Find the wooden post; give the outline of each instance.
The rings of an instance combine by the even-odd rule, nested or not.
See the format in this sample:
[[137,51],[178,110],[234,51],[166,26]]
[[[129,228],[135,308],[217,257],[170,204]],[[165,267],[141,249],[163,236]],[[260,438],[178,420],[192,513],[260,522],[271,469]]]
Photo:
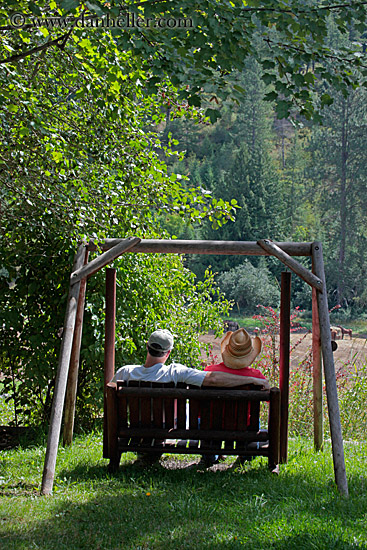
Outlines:
[[269,436],[269,462],[268,460],[269,469],[274,473],[279,474],[279,462],[281,461],[280,452],[280,418],[281,396],[280,389],[274,387],[270,389],[269,418],[268,434]]
[[[43,474],[41,489],[41,494],[47,495],[51,493],[54,479],[57,453],[59,441],[67,379],[75,326],[77,307],[80,289],[80,282],[70,286],[67,303],[61,347],[53,401],[52,405],[51,416],[46,453]],[[76,254],[73,267],[73,271],[80,268],[84,263],[85,245],[80,245]]]
[[256,242],[266,251],[271,255],[273,255],[279,259],[283,263],[310,285],[316,288],[321,292],[323,291],[322,281],[316,276],[301,264],[295,260],[290,256],[283,250],[273,242],[269,240],[260,240]]
[[332,446],[335,480],[339,490],[343,495],[348,496],[348,485],[346,475],[342,434],[340,418],[335,371],[331,341],[329,313],[322,250],[322,246],[320,242],[315,242],[312,246],[312,250],[315,274],[323,281],[324,289],[323,293],[317,291],[317,298],[320,328],[321,344],[323,359],[328,409]]
[[107,410],[106,395],[107,384],[110,382],[114,375],[115,369],[115,328],[116,306],[116,269],[112,268],[108,268],[106,271],[106,301],[105,324],[105,344],[104,367],[104,420],[103,443],[103,458],[110,458],[108,452],[107,416],[106,415]]
[[280,429],[280,463],[287,463],[288,437],[289,394],[290,340],[290,312],[291,290],[291,272],[281,272],[281,294],[280,317],[280,347],[279,370],[279,384],[281,396]]
[[112,383],[112,384],[109,383],[105,389],[105,403],[104,416],[108,415],[110,420],[104,430],[108,430],[108,434],[106,431],[106,437],[104,440],[108,446],[104,452],[103,458],[110,458],[109,471],[114,472],[118,470],[120,459],[120,454],[118,450],[118,404],[116,388],[116,384]]
[[[72,445],[73,433],[75,414],[75,408],[77,389],[80,353],[84,312],[84,308],[86,288],[86,278],[81,280],[74,335],[72,348],[70,362],[65,402],[63,441],[64,446]],[[84,266],[88,261],[89,252],[85,249],[85,253]]]
[[[314,425],[314,446],[316,451],[323,450],[323,406],[322,383],[322,370],[321,347],[319,317],[316,290],[314,287],[312,290],[312,346],[313,368],[313,403]],[[314,270],[314,260],[313,263],[313,272]]]

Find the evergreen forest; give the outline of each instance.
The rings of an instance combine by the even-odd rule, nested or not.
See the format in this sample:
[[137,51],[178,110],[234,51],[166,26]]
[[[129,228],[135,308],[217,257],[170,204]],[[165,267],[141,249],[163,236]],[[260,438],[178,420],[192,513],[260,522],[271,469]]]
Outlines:
[[[277,241],[322,241],[326,258],[326,271],[330,308],[340,304],[347,317],[364,314],[367,301],[366,272],[367,253],[366,213],[367,203],[367,93],[365,88],[351,91],[346,98],[342,93],[330,90],[334,102],[323,109],[322,123],[309,121],[301,117],[278,119],[273,105],[264,100],[268,87],[263,83],[261,67],[255,60],[249,60],[245,69],[237,78],[247,93],[245,99],[236,106],[225,102],[220,106],[221,118],[213,124],[168,119],[163,135],[170,133],[178,140],[177,148],[185,154],[184,161],[171,166],[174,171],[182,171],[193,185],[205,188],[218,200],[236,200],[239,206],[235,218],[224,225],[207,223],[199,225],[178,223],[177,216],[168,216],[165,220],[166,230],[180,238],[193,238],[255,241],[264,237]],[[190,268],[201,278],[209,264],[220,276],[219,281],[226,294],[251,313],[259,302],[274,306],[278,295],[279,263],[267,258],[242,259],[234,256],[198,256],[187,260]],[[294,279],[294,304],[308,310],[311,306],[311,292],[302,282]],[[242,287],[238,282],[242,277],[248,281],[248,287]],[[262,271],[256,273],[254,266]]]

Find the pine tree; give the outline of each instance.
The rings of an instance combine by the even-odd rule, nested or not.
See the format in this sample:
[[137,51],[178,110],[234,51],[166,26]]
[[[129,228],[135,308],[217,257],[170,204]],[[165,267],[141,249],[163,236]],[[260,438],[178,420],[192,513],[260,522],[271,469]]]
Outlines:
[[312,151],[314,168],[310,170],[310,176],[320,185],[320,208],[328,247],[331,252],[328,261],[329,281],[335,286],[335,302],[345,305],[351,305],[354,297],[362,293],[365,286],[362,274],[367,268],[365,256],[367,233],[367,226],[365,214],[367,205],[366,195],[367,187],[366,165],[367,161],[367,94],[364,89],[352,90],[347,98],[339,94],[334,94],[334,102],[327,111],[324,126],[314,131],[310,147]]

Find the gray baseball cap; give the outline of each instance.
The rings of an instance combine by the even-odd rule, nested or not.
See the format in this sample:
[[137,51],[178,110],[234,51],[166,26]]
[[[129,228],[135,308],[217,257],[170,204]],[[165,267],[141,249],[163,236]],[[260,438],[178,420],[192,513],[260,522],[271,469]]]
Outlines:
[[158,329],[151,334],[148,341],[148,346],[157,351],[167,352],[173,349],[174,341],[173,336],[169,330],[165,329]]

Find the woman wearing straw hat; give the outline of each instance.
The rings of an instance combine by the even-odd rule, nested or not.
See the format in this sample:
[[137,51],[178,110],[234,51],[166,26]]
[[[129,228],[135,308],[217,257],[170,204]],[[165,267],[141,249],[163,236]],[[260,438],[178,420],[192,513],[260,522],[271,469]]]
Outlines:
[[[206,366],[204,370],[213,372],[217,371],[230,373],[242,376],[257,378],[264,380],[264,390],[268,386],[268,382],[265,376],[257,369],[249,367],[260,353],[262,348],[262,342],[258,336],[252,338],[243,327],[233,332],[228,330],[221,344],[222,363]],[[218,456],[207,454],[203,454],[200,466],[208,467],[218,462]],[[242,464],[246,459],[243,457],[238,457],[235,464]],[[247,460],[252,460],[250,456]]]
[[221,371],[243,376],[249,376],[266,380],[266,377],[257,369],[249,368],[261,351],[262,343],[258,336],[252,338],[243,327],[233,332],[227,332],[221,344],[222,363],[206,366],[204,371]]

